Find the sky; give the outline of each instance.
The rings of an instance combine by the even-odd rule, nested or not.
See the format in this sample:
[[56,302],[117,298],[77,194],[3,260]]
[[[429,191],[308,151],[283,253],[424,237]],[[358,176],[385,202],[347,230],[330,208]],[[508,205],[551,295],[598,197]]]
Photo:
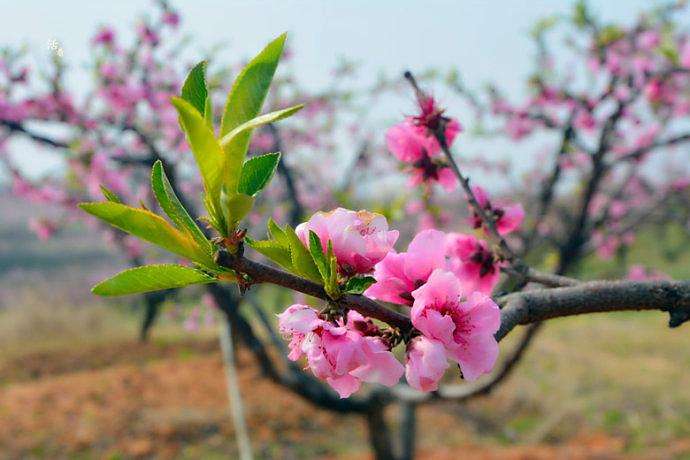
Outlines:
[[[408,68],[413,69],[458,67],[467,85],[477,88],[486,82],[493,81],[510,96],[519,96],[524,89],[525,78],[530,70],[534,51],[528,36],[529,29],[539,18],[558,13],[567,14],[572,4],[571,0],[356,0],[342,1],[310,0],[185,0],[171,1],[182,13],[184,31],[190,34],[198,48],[189,51],[203,57],[205,50],[218,43],[227,43],[230,63],[249,56],[282,31],[288,31],[295,56],[293,63],[297,77],[305,84],[321,85],[329,81],[329,71],[341,56],[360,62],[362,74],[374,76],[383,69],[390,75]],[[36,56],[46,56],[50,39],[61,43],[66,61],[74,66],[84,63],[88,55],[89,40],[97,26],[106,22],[126,29],[137,16],[152,9],[148,0],[91,1],[87,0],[0,0],[3,17],[0,21],[0,44],[27,44]],[[640,10],[658,3],[648,0],[590,0],[591,8],[607,20],[631,21]],[[57,163],[46,156],[42,162],[22,161],[24,166],[36,173],[56,167]],[[68,83],[78,89],[87,76],[72,71],[73,77]],[[472,149],[472,140],[467,140],[466,148]]]

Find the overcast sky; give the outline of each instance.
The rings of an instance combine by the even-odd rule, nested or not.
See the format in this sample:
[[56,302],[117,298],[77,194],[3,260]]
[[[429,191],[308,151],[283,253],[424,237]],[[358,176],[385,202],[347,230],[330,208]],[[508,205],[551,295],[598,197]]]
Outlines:
[[[364,75],[374,76],[381,68],[392,74],[408,67],[417,68],[458,66],[468,84],[475,87],[492,80],[513,95],[518,95],[523,89],[524,78],[530,69],[533,52],[527,32],[536,20],[546,15],[569,12],[572,2],[568,0],[428,0],[419,1],[387,0],[310,1],[284,0],[265,1],[251,0],[188,0],[172,2],[182,13],[184,31],[194,36],[194,43],[206,49],[218,42],[229,43],[228,49],[236,58],[249,56],[281,31],[289,31],[296,72],[302,83],[318,85],[328,81],[328,73],[340,55],[361,62]],[[46,53],[48,41],[56,39],[62,43],[66,60],[73,65],[86,62],[89,39],[98,25],[106,22],[126,28],[136,16],[151,9],[149,1],[122,0],[110,1],[78,0],[0,0],[4,17],[0,20],[0,44],[29,44],[35,54]],[[647,8],[655,3],[648,0],[591,0],[592,7],[606,19],[629,21],[643,8]],[[69,84],[79,87],[81,77],[73,77]],[[22,161],[26,167],[34,168],[38,161]],[[42,164],[56,167],[47,158]],[[466,140],[468,149],[472,147],[472,140]]]

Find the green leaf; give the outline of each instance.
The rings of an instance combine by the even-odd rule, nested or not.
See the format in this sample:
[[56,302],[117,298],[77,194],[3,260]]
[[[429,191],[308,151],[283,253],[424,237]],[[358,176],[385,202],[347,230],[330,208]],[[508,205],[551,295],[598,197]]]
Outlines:
[[260,112],[267,94],[281,55],[288,35],[284,33],[270,43],[255,57],[246,65],[234,81],[233,86],[228,96],[221,124],[221,135],[223,136],[239,125],[257,116]]
[[225,221],[225,225],[229,232],[235,229],[239,223],[252,209],[254,202],[254,197],[241,193],[229,193],[224,189],[221,193],[221,207]]
[[329,238],[326,257],[329,262],[330,269],[329,270],[329,278],[325,284],[325,289],[327,293],[332,299],[337,299],[340,295],[340,289],[338,283],[338,269],[337,260],[334,254],[332,242]]
[[213,254],[213,247],[197,224],[184,207],[176,195],[166,175],[161,161],[157,160],[154,164],[152,169],[151,178],[152,189],[160,206],[178,228],[191,236],[204,251],[209,255]]
[[323,252],[322,244],[318,235],[310,229],[309,231],[309,250],[324,283],[326,283],[330,277],[330,265]]
[[265,188],[273,176],[280,160],[280,153],[270,153],[253,157],[245,162],[242,168],[238,187],[238,191],[247,195],[253,196]]
[[245,242],[255,250],[274,262],[288,270],[293,271],[292,259],[289,248],[284,247],[279,243],[275,241],[269,240],[258,241],[245,237]]
[[213,131],[213,114],[214,116],[212,102],[210,95],[206,98],[204,113],[204,118],[207,123],[207,124],[212,131]]
[[250,131],[263,125],[275,122],[293,115],[304,108],[304,104],[299,104],[288,108],[275,111],[262,115],[256,117],[236,127],[228,133],[222,136],[220,142],[222,147],[225,148],[232,143],[234,139],[248,131]]
[[355,277],[348,280],[343,288],[343,292],[353,294],[361,294],[370,286],[376,282],[376,279],[370,276],[366,276],[364,277]]
[[190,71],[186,78],[181,91],[181,97],[195,107],[199,113],[203,115],[205,112],[208,92],[205,78],[205,74],[207,63],[206,61],[201,61]]
[[118,203],[123,203],[122,199],[115,193],[106,187],[102,185],[99,185],[100,189],[105,199],[111,202]]
[[267,226],[269,235],[272,239],[281,244],[284,248],[289,248],[289,241],[285,232],[280,226],[278,226],[272,218],[269,218]]
[[248,148],[249,136],[254,128],[285,118],[295,113],[301,109],[303,105],[290,107],[290,108],[269,113],[252,119],[240,125],[221,138],[221,145],[225,154],[224,162],[223,177],[226,185],[232,189],[238,189],[243,165]]
[[98,202],[96,203],[82,203],[78,206],[89,214],[99,218],[124,231],[163,248],[173,253],[201,264],[210,268],[215,268],[212,258],[200,248],[193,240],[176,229],[161,217],[147,210],[143,209],[130,207],[120,203],[108,202]]
[[302,276],[318,283],[322,282],[321,275],[309,251],[302,243],[294,231],[290,226],[286,226],[284,230],[289,242],[290,252],[292,261],[293,271]]
[[[182,99],[174,97],[171,100],[178,112],[181,124],[191,148],[200,171],[205,191],[208,198],[204,200],[208,211],[213,217],[212,221],[221,221],[220,201],[221,176],[223,165],[223,151],[212,130],[198,111],[189,103]],[[225,236],[225,229],[217,228]]]
[[[287,34],[283,34],[269,44],[255,57],[247,64],[234,81],[233,86],[228,96],[221,122],[220,137],[224,137],[236,128],[258,116],[268,93],[270,85],[283,49]],[[231,190],[237,190],[239,179],[240,170],[245,158],[251,133],[251,127],[240,131],[224,144],[223,148],[227,156],[223,175],[225,182]]]
[[183,287],[192,284],[204,284],[216,281],[214,278],[199,270],[174,264],[153,265],[141,266],[123,271],[110,278],[99,283],[92,288],[92,293],[103,296],[114,296],[148,292]]

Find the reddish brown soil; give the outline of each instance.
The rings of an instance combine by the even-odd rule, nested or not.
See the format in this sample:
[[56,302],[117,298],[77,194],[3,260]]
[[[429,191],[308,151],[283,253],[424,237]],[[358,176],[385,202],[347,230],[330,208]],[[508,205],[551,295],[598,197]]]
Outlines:
[[[212,453],[234,457],[233,433],[227,414],[227,404],[220,355],[213,340],[171,345],[120,344],[67,352],[34,354],[0,367],[0,422],[0,458],[70,458],[80,453],[88,458],[170,458],[175,457],[200,458]],[[358,417],[341,417],[317,410],[294,395],[260,378],[257,368],[246,355],[240,357],[242,385],[252,440],[259,458],[369,458],[362,423]],[[452,449],[434,441],[422,446],[419,457],[425,459],[567,459],[670,458],[690,451],[690,440],[667,446],[661,450],[626,456],[624,441],[601,434],[581,436],[564,444],[503,446],[454,441]],[[450,433],[462,429],[454,415],[438,407],[424,409],[419,424],[429,431]]]

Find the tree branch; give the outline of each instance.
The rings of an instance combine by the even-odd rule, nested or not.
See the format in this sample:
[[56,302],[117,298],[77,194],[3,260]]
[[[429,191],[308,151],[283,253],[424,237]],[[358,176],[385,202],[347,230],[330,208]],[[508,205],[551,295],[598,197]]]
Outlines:
[[633,310],[655,310],[668,311],[671,317],[669,323],[670,327],[677,327],[690,318],[690,281],[596,281],[581,284],[577,286],[527,291],[510,294],[504,297],[506,307],[501,312],[501,326],[496,335],[497,340],[502,340],[516,325],[524,325],[555,318],[590,313]]
[[342,307],[355,310],[363,315],[380,320],[390,325],[405,331],[412,329],[410,319],[406,316],[386,308],[377,302],[364,296],[348,294],[342,296],[336,300],[330,299],[322,286],[314,282],[275,268],[247,259],[241,255],[231,254],[225,250],[219,250],[216,255],[216,263],[224,267],[249,276],[252,283],[269,283],[277,285],[321,299],[335,303]]
[[6,120],[0,120],[0,126],[4,126],[10,130],[8,131],[22,134],[34,141],[56,148],[62,148],[66,149],[70,146],[65,142],[48,137],[34,132],[28,129],[21,124],[17,122]]
[[648,146],[639,148],[620,157],[615,161],[622,162],[629,161],[638,159],[647,153],[651,152],[653,150],[674,145],[680,143],[690,141],[690,133],[686,133],[681,135],[676,136],[663,140],[657,141]]

